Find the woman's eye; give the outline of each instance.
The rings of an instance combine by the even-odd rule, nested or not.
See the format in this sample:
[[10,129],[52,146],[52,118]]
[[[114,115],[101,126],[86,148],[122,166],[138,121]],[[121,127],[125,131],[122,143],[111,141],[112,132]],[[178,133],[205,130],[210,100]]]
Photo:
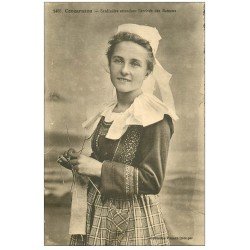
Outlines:
[[118,63],[122,63],[122,60],[117,58],[113,60],[113,62]]
[[131,62],[131,65],[134,67],[140,67],[141,66],[139,62]]

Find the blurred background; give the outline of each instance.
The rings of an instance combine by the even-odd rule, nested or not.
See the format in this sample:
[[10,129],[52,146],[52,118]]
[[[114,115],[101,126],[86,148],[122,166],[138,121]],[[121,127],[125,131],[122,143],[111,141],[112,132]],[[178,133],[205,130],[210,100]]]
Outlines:
[[[112,95],[112,86],[107,72],[103,64],[108,41],[116,31],[117,26],[124,23],[135,23],[157,27],[162,37],[157,54],[157,58],[165,69],[172,73],[171,87],[175,101],[177,113],[180,119],[175,124],[175,132],[172,138],[164,186],[160,194],[163,212],[172,245],[204,245],[204,239],[204,3],[45,3],[45,147],[44,151],[45,161],[44,183],[45,187],[45,245],[68,245],[70,237],[68,233],[71,198],[70,190],[72,181],[71,172],[60,167],[56,162],[57,156],[70,147],[80,149],[82,140],[82,131],[81,124],[90,115],[97,111]],[[110,13],[101,13],[100,9],[106,10],[153,9],[175,10],[170,12]],[[66,13],[65,9],[74,10],[92,10],[92,13]]]

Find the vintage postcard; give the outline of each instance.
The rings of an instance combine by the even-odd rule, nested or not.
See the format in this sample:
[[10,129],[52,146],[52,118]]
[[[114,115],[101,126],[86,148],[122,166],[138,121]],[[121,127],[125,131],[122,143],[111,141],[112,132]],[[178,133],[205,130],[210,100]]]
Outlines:
[[205,3],[140,2],[64,3],[49,2],[44,4],[45,24],[45,87],[45,164],[44,181],[45,221],[44,244],[57,246],[72,245],[205,245],[205,214],[204,117]]

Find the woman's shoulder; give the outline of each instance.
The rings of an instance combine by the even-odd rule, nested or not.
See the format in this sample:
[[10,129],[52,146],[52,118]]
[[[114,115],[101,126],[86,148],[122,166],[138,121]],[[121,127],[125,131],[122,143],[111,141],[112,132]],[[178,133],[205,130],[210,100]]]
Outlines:
[[158,121],[154,123],[144,127],[144,132],[147,133],[153,134],[157,133],[161,134],[165,132],[170,132],[170,136],[172,136],[174,132],[174,126],[172,118],[169,115],[165,114],[162,120]]

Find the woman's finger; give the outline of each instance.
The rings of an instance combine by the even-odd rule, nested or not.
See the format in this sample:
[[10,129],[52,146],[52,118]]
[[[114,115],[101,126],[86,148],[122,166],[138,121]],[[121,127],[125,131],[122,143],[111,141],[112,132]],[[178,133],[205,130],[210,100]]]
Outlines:
[[77,158],[79,155],[76,151],[75,149],[71,148],[68,150],[68,155],[72,158]]
[[74,148],[70,148],[69,150],[68,148],[68,153],[76,153],[76,150]]
[[69,160],[73,158],[74,159],[76,159],[78,156],[77,152],[73,149],[71,147],[70,149],[64,152],[63,155],[66,159],[70,159]]
[[66,158],[68,157],[68,151],[65,151],[62,156]]
[[66,157],[62,156],[60,158],[62,162],[68,162],[68,159]]
[[[64,157],[63,157],[63,155],[61,155],[58,157],[57,161],[59,163],[65,161],[63,160]],[[62,157],[63,157],[63,158]]]
[[70,164],[73,166],[80,164],[79,163],[77,159],[72,159],[71,161],[70,159]]
[[72,170],[72,164],[68,161],[62,156],[60,156],[57,161],[60,165],[70,170]]
[[68,161],[65,157],[61,156],[60,156],[57,161],[57,162],[61,164],[63,163],[65,163],[63,164],[68,163]]
[[67,158],[66,158],[63,156],[61,156],[58,162],[62,165],[65,166],[69,166],[71,167],[79,164],[78,160],[76,159],[71,159],[71,160]]

